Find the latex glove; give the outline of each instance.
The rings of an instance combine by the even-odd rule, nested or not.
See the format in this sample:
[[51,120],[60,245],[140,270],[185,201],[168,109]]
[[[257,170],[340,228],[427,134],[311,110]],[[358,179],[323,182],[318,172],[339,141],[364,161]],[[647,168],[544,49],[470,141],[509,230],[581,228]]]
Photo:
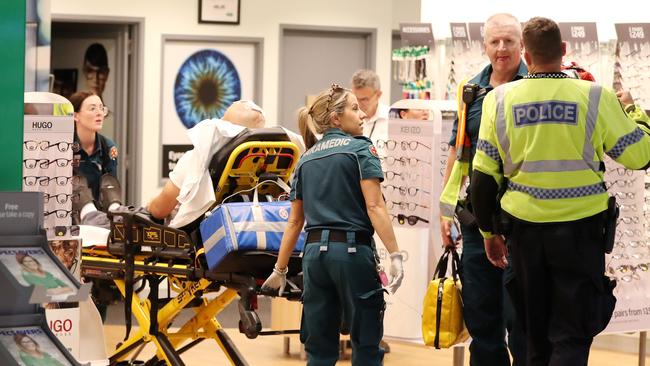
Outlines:
[[278,289],[278,296],[281,296],[286,286],[286,275],[288,272],[288,267],[282,270],[278,269],[276,264],[273,269],[273,273],[266,279],[262,286],[262,290],[274,289]]
[[390,274],[391,278],[389,283],[386,287],[389,291],[394,294],[400,286],[402,282],[404,276],[403,267],[403,258],[401,252],[395,252],[390,255],[391,261],[390,270]]
[[508,265],[507,257],[508,253],[504,238],[500,235],[495,235],[490,238],[484,239],[484,243],[485,251],[489,261],[495,266],[499,268],[505,269]]

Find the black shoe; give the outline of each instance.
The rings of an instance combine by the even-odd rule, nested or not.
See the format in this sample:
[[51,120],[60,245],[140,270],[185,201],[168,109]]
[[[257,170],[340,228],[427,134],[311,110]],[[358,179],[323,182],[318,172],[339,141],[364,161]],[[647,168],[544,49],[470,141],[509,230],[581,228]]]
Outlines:
[[100,185],[99,200],[103,210],[107,211],[110,206],[114,203],[117,203],[121,205],[123,201],[121,197],[121,188],[120,183],[118,179],[112,175],[107,173],[103,175],[100,180]]

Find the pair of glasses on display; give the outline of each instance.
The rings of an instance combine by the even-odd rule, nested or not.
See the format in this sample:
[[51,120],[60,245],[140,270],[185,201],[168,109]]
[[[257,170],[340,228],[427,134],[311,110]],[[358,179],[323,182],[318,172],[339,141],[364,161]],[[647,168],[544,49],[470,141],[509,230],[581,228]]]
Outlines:
[[621,265],[615,268],[610,265],[607,269],[607,273],[612,277],[618,280],[622,280],[624,282],[630,282],[634,280],[640,280],[641,278],[637,271],[638,270],[642,272],[647,272],[649,268],[650,263],[641,263],[636,265],[632,265],[624,264],[626,265]]
[[387,165],[391,166],[395,165],[398,161],[400,165],[404,166],[408,163],[409,166],[414,167],[421,163],[430,165],[432,163],[413,157],[401,157],[397,158],[391,157],[389,156],[381,159],[384,160]]
[[[615,192],[614,195],[616,198],[623,199],[634,199],[636,195],[635,192]],[[646,203],[649,202],[650,198],[646,198]]]
[[611,174],[616,174],[620,176],[631,176],[635,173],[633,172],[635,171],[624,168],[619,167],[617,168],[608,169],[607,172]]
[[75,185],[79,180],[79,176],[57,176],[53,177],[41,176],[24,176],[23,179],[25,186],[36,186],[37,184],[41,186],[49,186],[51,181],[55,181],[56,185],[61,186],[66,186],[71,180]]
[[631,241],[627,242],[619,241],[615,241],[615,247],[624,248],[628,248],[626,247],[633,248],[637,248],[641,247],[643,248],[647,247],[647,242],[645,241]]
[[[422,143],[418,141],[413,140],[411,141],[402,141],[399,143],[403,151],[410,150],[414,151],[420,146],[430,150],[431,147]],[[398,142],[394,140],[377,140],[376,145],[380,148],[384,148],[391,151],[396,149]]]
[[428,206],[412,202],[404,202],[388,201],[387,203],[387,207],[392,210],[393,209],[398,208],[404,210],[414,211],[418,208],[428,208]]
[[616,239],[619,240],[625,236],[630,237],[640,237],[644,234],[638,229],[627,229],[625,230],[617,230],[615,236],[616,234]]
[[25,168],[29,169],[33,169],[38,166],[41,168],[45,169],[49,167],[53,164],[59,167],[67,167],[72,161],[72,159],[58,158],[50,160],[46,159],[24,159],[23,161]]
[[27,151],[35,151],[38,149],[45,151],[55,146],[60,152],[65,152],[71,149],[75,152],[78,152],[79,148],[79,144],[76,142],[65,142],[63,141],[53,142],[45,140],[39,141],[31,140],[23,141],[24,147]]
[[429,194],[429,192],[416,187],[397,186],[389,184],[382,187],[386,188],[385,189],[387,193],[392,193],[396,191],[400,193],[403,197],[407,194],[410,196],[414,196],[421,192],[425,194]]
[[628,260],[632,259],[637,260],[649,257],[650,253],[634,253],[630,254],[626,253],[615,253],[617,254],[612,254],[611,259],[618,260]]
[[396,177],[402,178],[400,179],[402,180],[407,180],[411,181],[416,180],[421,176],[419,174],[415,173],[404,172],[386,171],[385,174],[386,179],[391,180],[392,180]]
[[55,199],[57,203],[62,204],[66,204],[69,200],[73,200],[71,201],[76,203],[79,198],[79,194],[67,194],[63,193],[57,194],[52,194],[44,193],[44,203],[49,203],[50,199]]
[[403,225],[408,222],[408,224],[412,226],[417,224],[420,220],[421,221],[425,223],[429,223],[429,221],[421,217],[414,215],[406,215],[402,214],[394,215],[391,214],[390,216],[393,221],[397,221],[400,225]]
[[637,179],[638,178],[634,178],[632,179],[618,180],[614,180],[609,182],[605,182],[606,188],[609,189],[612,187],[624,188],[627,187],[632,187]]
[[620,204],[618,208],[622,211],[637,211],[637,205],[635,204]]
[[633,217],[621,217],[617,220],[617,224],[620,225],[621,223],[628,224],[636,224],[640,222],[640,221],[639,217],[635,216],[631,216]]
[[69,217],[72,212],[72,210],[69,210],[58,209],[51,211],[47,211],[43,214],[46,218],[50,216],[51,215],[55,215],[55,217],[62,219]]

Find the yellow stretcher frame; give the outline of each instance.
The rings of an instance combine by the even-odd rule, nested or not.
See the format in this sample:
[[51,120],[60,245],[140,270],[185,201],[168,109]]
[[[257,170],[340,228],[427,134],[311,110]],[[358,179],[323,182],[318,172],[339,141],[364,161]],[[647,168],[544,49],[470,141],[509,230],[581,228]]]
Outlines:
[[[237,274],[218,274],[209,272],[201,263],[202,248],[196,248],[189,259],[182,260],[178,263],[161,261],[141,253],[134,259],[134,275],[145,278],[167,278],[170,288],[179,294],[162,306],[157,312],[157,330],[151,331],[151,300],[142,298],[134,291],[132,295],[131,311],[140,327],[129,338],[119,345],[110,359],[110,365],[127,360],[129,355],[149,342],[156,346],[156,356],[146,364],[180,366],[185,365],[180,357],[182,353],[205,339],[215,340],[232,365],[243,366],[248,364],[216,319],[216,315],[228,306],[240,294],[245,293],[248,297],[255,288],[255,283],[237,280]],[[232,189],[232,183],[236,182],[236,191],[242,191],[253,187],[271,175],[287,183],[297,164],[299,151],[295,143],[284,141],[248,141],[234,148],[228,159],[214,192],[219,204]],[[122,257],[113,255],[103,248],[84,248],[82,256],[82,270],[87,277],[111,278],[118,288],[122,296],[126,298],[126,284],[124,280],[125,262]],[[200,303],[193,307],[196,315],[175,330],[169,327],[181,311],[194,303]],[[226,289],[210,302],[201,296],[206,293],[217,291],[222,286]],[[261,194],[278,193],[278,187],[270,184],[259,189]],[[280,157],[289,158],[288,154],[292,155],[290,164],[286,167],[277,167]],[[257,337],[257,332],[243,332],[240,320],[240,330],[250,338]]]

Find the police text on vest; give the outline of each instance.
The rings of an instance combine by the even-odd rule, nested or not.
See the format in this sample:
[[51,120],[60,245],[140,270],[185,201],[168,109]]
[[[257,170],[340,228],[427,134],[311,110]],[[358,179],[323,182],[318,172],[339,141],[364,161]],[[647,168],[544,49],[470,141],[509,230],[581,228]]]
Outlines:
[[547,101],[545,102],[519,104],[512,106],[515,122],[515,126],[518,127],[543,123],[566,124],[577,124],[577,120],[578,110],[577,103],[557,101]]

